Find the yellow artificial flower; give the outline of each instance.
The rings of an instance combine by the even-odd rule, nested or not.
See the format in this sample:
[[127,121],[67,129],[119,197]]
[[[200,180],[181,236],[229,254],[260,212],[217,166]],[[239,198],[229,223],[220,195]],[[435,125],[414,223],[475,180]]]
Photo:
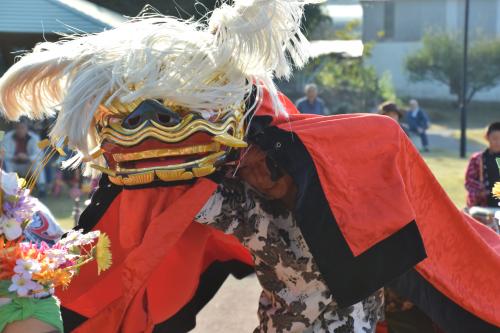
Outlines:
[[18,182],[19,188],[25,188],[27,184],[27,183],[26,179],[22,178],[19,178],[18,176]]
[[95,248],[96,248],[96,258],[98,269],[98,274],[105,270],[109,269],[112,263],[112,255],[110,249],[110,239],[105,233],[101,233]]
[[492,192],[493,196],[499,199],[500,199],[500,182],[497,182],[494,186],[492,190]]

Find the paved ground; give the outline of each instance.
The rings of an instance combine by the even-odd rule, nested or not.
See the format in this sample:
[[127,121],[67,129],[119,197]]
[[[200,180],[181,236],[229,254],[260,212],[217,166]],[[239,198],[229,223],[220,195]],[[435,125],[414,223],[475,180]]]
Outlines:
[[[455,136],[455,132],[451,129],[447,129],[441,126],[432,126],[428,133],[430,150],[458,152],[459,150],[459,142]],[[483,150],[484,146],[477,142],[472,140],[467,140],[467,152],[475,152]],[[420,148],[421,147],[421,143],[420,139],[415,136],[412,136],[412,139],[416,146]]]
[[233,278],[229,278],[216,296],[199,315],[197,319],[197,328],[191,332],[198,333],[251,333],[256,328],[258,323],[257,316],[257,305],[260,292],[260,288],[257,279],[254,275],[242,280],[237,280]]

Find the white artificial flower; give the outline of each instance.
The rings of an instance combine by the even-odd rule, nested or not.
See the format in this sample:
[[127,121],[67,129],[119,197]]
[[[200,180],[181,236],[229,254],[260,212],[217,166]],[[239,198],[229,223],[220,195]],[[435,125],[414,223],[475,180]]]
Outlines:
[[1,215],[3,216],[0,216],[0,233],[1,231],[2,230],[4,225],[6,224],[9,219],[9,217],[8,219],[5,215]]
[[9,241],[12,241],[17,239],[22,236],[23,230],[20,223],[13,219],[9,219],[3,216],[0,222],[1,231]]
[[83,235],[83,230],[73,230],[68,232],[66,236],[57,243],[63,246],[63,247],[70,248],[82,246],[90,244],[97,238],[99,237],[100,233],[99,231],[94,231],[84,234]]
[[31,291],[40,289],[40,285],[29,279],[25,276],[16,274],[11,279],[12,283],[8,290],[11,292],[17,292],[18,296],[22,297],[26,297],[30,292]]
[[7,195],[12,196],[17,194],[19,189],[19,179],[17,174],[15,173],[7,173],[2,171],[1,173],[1,177],[0,181],[2,190],[7,194]]
[[92,231],[82,235],[82,237],[80,237],[80,245],[82,246],[90,244],[94,242],[100,235],[100,231]]
[[14,268],[14,272],[21,275],[31,277],[33,273],[37,273],[41,271],[41,266],[39,262],[35,260],[29,259],[25,260],[23,259],[19,259],[16,261],[16,265]]
[[62,245],[69,248],[70,247],[74,246],[73,244],[76,242],[81,235],[82,234],[82,230],[70,230],[60,241],[59,239],[58,244]]
[[68,253],[66,249],[56,249],[52,248],[50,249],[45,251],[46,258],[50,261],[49,266],[53,269],[55,269],[66,262],[67,261]]

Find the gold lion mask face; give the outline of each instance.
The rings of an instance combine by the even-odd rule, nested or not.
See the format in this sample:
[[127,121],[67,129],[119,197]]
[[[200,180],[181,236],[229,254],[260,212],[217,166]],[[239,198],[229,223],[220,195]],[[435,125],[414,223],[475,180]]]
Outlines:
[[142,185],[157,181],[169,182],[187,180],[212,174],[221,165],[233,159],[238,149],[246,147],[243,127],[241,126],[245,108],[211,111],[194,111],[157,100],[147,99],[125,104],[114,101],[108,106],[101,106],[95,118],[96,128],[101,141],[101,148],[109,168],[100,169],[109,175],[112,183],[119,185]]

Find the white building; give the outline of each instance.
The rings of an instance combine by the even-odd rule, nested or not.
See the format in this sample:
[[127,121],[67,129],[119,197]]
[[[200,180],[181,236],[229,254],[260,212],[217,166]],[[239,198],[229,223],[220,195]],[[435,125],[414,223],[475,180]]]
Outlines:
[[[378,73],[390,72],[397,92],[401,95],[422,98],[452,99],[448,87],[437,83],[414,83],[410,82],[404,68],[404,61],[408,54],[420,48],[422,36],[429,28],[452,33],[462,32],[464,26],[465,0],[361,0],[363,8],[363,42],[376,41],[371,59],[367,61],[376,67]],[[477,32],[492,38],[500,38],[500,0],[472,0],[470,11],[470,38]],[[485,101],[500,101],[500,87],[477,94],[475,99]]]

